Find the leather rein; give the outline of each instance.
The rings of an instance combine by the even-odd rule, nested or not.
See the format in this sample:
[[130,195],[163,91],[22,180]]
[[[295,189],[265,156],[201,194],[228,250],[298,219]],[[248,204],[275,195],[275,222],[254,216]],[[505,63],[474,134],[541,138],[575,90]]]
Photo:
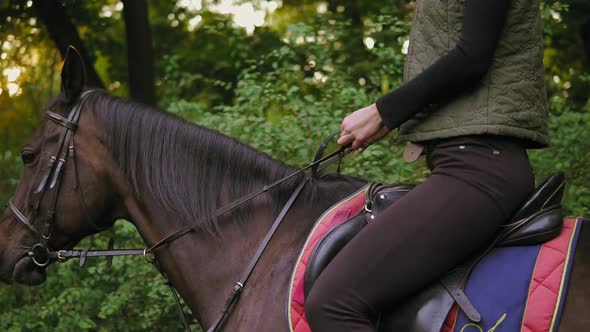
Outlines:
[[[80,189],[80,182],[76,164],[74,139],[83,105],[90,94],[97,90],[87,90],[81,94],[78,100],[72,107],[67,118],[50,111],[46,112],[47,118],[66,129],[60,135],[58,147],[56,151],[49,160],[46,172],[34,193],[36,197],[32,206],[31,216],[27,218],[10,198],[8,207],[17,220],[30,232],[40,240],[25,253],[38,267],[46,267],[51,261],[64,262],[73,258],[79,258],[81,268],[85,263],[87,257],[107,257],[141,255],[158,270],[171,290],[177,306],[186,331],[191,331],[189,320],[182,307],[178,293],[160,266],[154,253],[157,249],[174,241],[193,231],[195,227],[187,225],[173,232],[154,244],[143,249],[127,249],[93,250],[88,248],[80,249],[51,251],[48,245],[52,232],[63,174],[67,161],[71,160],[75,178],[75,188],[79,203],[83,211],[87,222],[97,231],[105,230],[92,221],[88,214],[83,193]],[[221,313],[207,332],[214,332],[219,330],[224,320],[233,308],[234,304],[241,294],[248,280],[264,251],[289,210],[309,180],[320,171],[340,160],[351,151],[345,146],[325,156],[322,155],[328,144],[340,132],[338,131],[330,135],[323,143],[315,157],[313,162],[295,172],[265,186],[260,190],[244,196],[216,210],[215,218],[229,212],[258,196],[299,175],[311,169],[293,192],[274,221],[240,279],[236,282],[226,300]],[[44,197],[47,192],[53,192],[42,232],[35,226],[35,222],[39,216],[40,207]]]

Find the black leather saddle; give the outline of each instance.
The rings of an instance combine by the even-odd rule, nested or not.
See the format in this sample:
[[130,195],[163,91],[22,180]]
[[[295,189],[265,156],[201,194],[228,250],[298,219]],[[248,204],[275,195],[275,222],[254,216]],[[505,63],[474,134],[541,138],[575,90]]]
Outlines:
[[[387,332],[398,331],[421,332],[434,332],[440,331],[448,313],[455,302],[473,322],[479,322],[481,317],[461,290],[468,275],[477,262],[491,249],[502,246],[524,246],[544,243],[560,234],[563,223],[563,213],[561,202],[565,187],[565,176],[561,172],[553,175],[540,184],[534,192],[501,230],[495,239],[481,255],[448,273],[438,282],[431,285],[391,313],[383,313],[378,323],[380,331]],[[386,207],[394,203],[412,189],[413,185],[383,185],[374,183],[368,187],[365,196],[366,204],[363,211],[330,231],[320,240],[310,257],[304,279],[304,292],[306,296],[317,278],[327,265],[348,242]]]

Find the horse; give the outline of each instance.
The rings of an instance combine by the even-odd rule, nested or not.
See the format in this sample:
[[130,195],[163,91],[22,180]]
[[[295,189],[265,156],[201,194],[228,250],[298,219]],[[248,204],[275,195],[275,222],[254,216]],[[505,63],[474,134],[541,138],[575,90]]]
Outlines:
[[[294,174],[297,170],[231,138],[153,108],[114,97],[103,91],[85,91],[85,74],[81,56],[72,47],[67,54],[61,74],[61,93],[46,106],[48,116],[22,149],[23,171],[15,193],[0,219],[0,281],[36,285],[45,282],[47,266],[57,260],[46,256],[50,250],[73,248],[82,238],[108,229],[120,218],[133,223],[147,246],[153,246],[183,227],[191,229],[154,250],[159,267],[178,291],[198,322],[206,329],[213,325],[224,305],[228,291],[232,289],[285,204],[292,199],[293,204],[258,261],[231,314],[227,316],[222,327],[222,331],[286,331],[284,302],[287,296],[290,275],[300,250],[316,219],[329,207],[365,185],[363,180],[339,174],[329,174],[309,180],[295,199],[291,194],[307,176],[301,172],[222,215],[215,212],[217,208],[228,204],[290,174]],[[590,325],[590,224],[585,222],[582,228],[564,311],[559,331],[579,331]]]

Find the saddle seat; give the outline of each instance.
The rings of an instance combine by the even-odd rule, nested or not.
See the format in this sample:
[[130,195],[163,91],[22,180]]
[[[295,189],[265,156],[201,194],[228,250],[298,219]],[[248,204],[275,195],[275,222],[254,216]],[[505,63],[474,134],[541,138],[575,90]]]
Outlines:
[[[495,247],[510,246],[526,246],[540,244],[552,239],[560,234],[563,223],[563,212],[561,206],[565,185],[565,175],[560,172],[551,176],[538,186],[533,193],[507,223],[503,226],[495,239],[479,257],[483,257],[486,252]],[[381,331],[439,331],[452,304],[456,301],[463,311],[474,321],[479,321],[479,313],[471,305],[459,289],[478,259],[456,269],[443,278],[440,283],[425,290],[399,310],[381,319],[385,327]],[[330,230],[317,244],[310,256],[304,278],[304,293],[306,298],[315,280],[334,257],[349,241],[387,207],[394,203],[412,189],[412,185],[392,185],[371,184],[366,191],[365,198],[366,203],[364,211]],[[400,320],[397,316],[408,317],[408,312],[423,312],[428,305],[439,314],[434,322],[419,322],[419,317]],[[404,314],[396,315],[398,311]]]

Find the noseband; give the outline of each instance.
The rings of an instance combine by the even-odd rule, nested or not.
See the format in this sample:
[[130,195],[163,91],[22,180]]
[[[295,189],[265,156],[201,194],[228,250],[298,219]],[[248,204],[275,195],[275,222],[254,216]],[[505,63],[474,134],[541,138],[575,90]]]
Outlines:
[[[76,165],[74,141],[74,135],[78,126],[81,110],[85,101],[94,90],[89,90],[82,93],[71,109],[67,118],[51,111],[46,112],[47,118],[66,129],[60,135],[57,149],[51,156],[41,181],[34,192],[35,198],[30,217],[26,217],[16,205],[11,197],[8,206],[14,216],[39,242],[32,246],[26,254],[37,266],[42,267],[48,265],[51,259],[48,244],[52,234],[52,228],[54,223],[64,169],[67,161],[70,159],[75,176],[75,187],[80,205],[86,216],[90,225],[99,230],[101,229],[93,222],[87,214],[86,206],[83,194],[79,187],[79,177]],[[46,218],[42,229],[36,228],[35,223],[40,216],[40,208],[45,195],[52,193]]]

